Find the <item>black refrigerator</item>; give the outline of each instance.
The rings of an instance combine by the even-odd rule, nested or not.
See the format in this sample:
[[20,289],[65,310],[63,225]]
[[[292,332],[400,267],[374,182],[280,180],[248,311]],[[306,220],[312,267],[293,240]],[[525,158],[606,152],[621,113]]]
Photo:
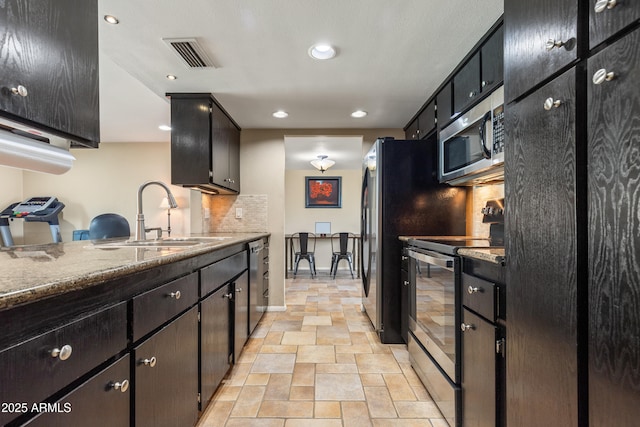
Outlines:
[[401,313],[401,269],[402,243],[398,236],[439,236],[466,235],[466,189],[439,184],[437,170],[437,136],[434,132],[431,136],[421,140],[397,140],[389,137],[377,139],[363,160],[363,178],[361,204],[361,274],[363,285],[362,303],[364,309],[372,323],[382,343],[402,343],[401,328],[401,318],[409,313]]

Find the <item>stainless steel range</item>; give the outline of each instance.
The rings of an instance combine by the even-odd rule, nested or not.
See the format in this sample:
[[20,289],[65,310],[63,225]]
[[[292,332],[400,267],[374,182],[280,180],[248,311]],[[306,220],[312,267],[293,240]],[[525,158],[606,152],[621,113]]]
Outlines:
[[460,248],[477,248],[500,247],[504,244],[503,219],[503,200],[488,201],[483,211],[483,222],[490,224],[490,236],[486,238],[466,236],[432,236],[409,239],[406,254],[409,258],[409,323],[408,346],[411,364],[450,425],[459,427],[462,423],[461,410],[461,327],[462,321],[461,260],[457,253]]

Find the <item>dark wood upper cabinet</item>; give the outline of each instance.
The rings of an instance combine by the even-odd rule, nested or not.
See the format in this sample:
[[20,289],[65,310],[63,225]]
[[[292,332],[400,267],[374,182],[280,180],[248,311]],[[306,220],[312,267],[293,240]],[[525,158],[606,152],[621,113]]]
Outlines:
[[505,84],[505,103],[510,102],[542,82],[577,59],[577,36],[578,0],[532,0],[530,1],[507,1],[504,5],[504,29],[505,33],[504,54]]
[[438,128],[441,129],[447,124],[449,123],[453,115],[453,111],[452,88],[451,82],[448,82],[440,91],[436,96],[437,112],[437,120]]
[[[578,376],[577,331],[578,273],[576,177],[576,70],[575,66],[543,87],[505,109],[505,128],[509,149],[505,151],[505,205],[510,210],[505,218],[505,249],[507,256],[507,302],[508,324],[506,334],[507,426],[578,426]],[[548,98],[560,101],[558,107],[543,108]]]
[[503,53],[504,33],[504,27],[501,25],[487,40],[481,48],[481,91],[484,93],[490,92],[503,82],[503,75],[504,57]]
[[405,139],[409,140],[413,140],[418,139],[418,118],[416,118],[406,127],[405,132]]
[[239,161],[240,130],[210,94],[192,93],[169,93],[171,100],[171,150],[172,184],[223,194],[237,194],[240,190],[240,168]]
[[480,69],[480,53],[475,53],[469,60],[456,74],[453,79],[454,116],[461,113],[469,106],[473,104],[479,97],[481,92]]
[[432,130],[435,129],[436,123],[436,113],[435,100],[432,100],[423,110],[418,117],[418,135],[419,139],[423,139],[427,137]]
[[71,140],[77,144],[94,147],[98,147],[100,134],[99,124],[98,9],[98,0],[8,0],[0,3],[0,59],[3,71],[0,80],[0,116]]
[[[640,198],[638,191],[640,172],[638,157],[640,126],[637,119],[640,102],[640,30],[636,30],[588,59],[588,114],[586,122],[588,134],[588,218],[589,346],[589,419],[591,427],[636,425],[640,416],[640,373],[638,367],[640,352],[640,241],[637,234],[640,227]],[[591,80],[600,69],[615,73],[614,79],[596,84]],[[632,3],[624,2],[619,5],[624,6]]]
[[602,1],[593,0],[589,11],[589,45],[591,49],[617,33],[624,28],[640,19],[640,2],[634,1]]

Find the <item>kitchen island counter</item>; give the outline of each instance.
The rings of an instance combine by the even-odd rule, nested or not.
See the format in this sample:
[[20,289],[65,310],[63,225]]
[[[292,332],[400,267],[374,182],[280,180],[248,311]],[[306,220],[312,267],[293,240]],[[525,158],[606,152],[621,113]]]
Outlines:
[[267,236],[270,233],[214,233],[194,235],[189,237],[223,237],[224,239],[214,239],[189,246],[175,247],[117,247],[101,244],[94,244],[89,240],[58,243],[5,247],[0,247],[0,269],[3,273],[0,279],[0,311],[70,292],[84,289],[157,267],[174,263],[232,247]]

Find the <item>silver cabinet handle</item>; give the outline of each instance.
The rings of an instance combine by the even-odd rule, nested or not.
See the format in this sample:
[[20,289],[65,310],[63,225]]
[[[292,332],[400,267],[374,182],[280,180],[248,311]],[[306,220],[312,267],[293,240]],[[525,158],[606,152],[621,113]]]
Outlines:
[[617,4],[617,0],[597,0],[594,7],[594,10],[596,13],[600,13],[606,10],[606,9],[610,9],[614,8]]
[[28,95],[28,91],[26,87],[22,85],[18,85],[18,86],[11,89],[11,92],[22,97],[27,97]]
[[472,98],[476,96],[477,94],[477,93],[473,91],[469,93],[469,98]]
[[242,288],[237,288],[236,287],[235,292],[238,293],[242,292]]
[[406,280],[404,282],[403,280],[403,285],[408,286],[410,282]]
[[613,72],[607,72],[607,70],[603,68],[598,70],[594,73],[592,80],[594,84],[598,85],[603,83],[606,81],[610,81],[614,79],[615,77],[615,73]]
[[233,297],[233,293],[227,293],[229,294],[224,294],[223,297],[225,298],[232,299]]
[[115,390],[119,390],[123,393],[127,391],[129,386],[129,381],[125,379],[121,382],[117,382],[113,383],[110,384],[113,389]]
[[562,100],[555,100],[551,97],[550,97],[545,100],[544,105],[543,105],[545,110],[549,111],[553,108],[557,108],[562,104]]
[[179,291],[175,291],[177,292],[171,292],[168,296],[177,300],[181,298],[181,292]]
[[547,51],[550,51],[555,48],[559,48],[563,46],[564,46],[565,43],[564,42],[553,39],[549,39],[545,44],[545,47]]
[[461,326],[461,331],[464,332],[475,329],[475,326],[472,324],[468,324],[462,323]]
[[69,359],[72,353],[72,347],[69,345],[65,345],[60,348],[54,348],[51,352],[51,356],[54,358],[58,358],[63,361]]
[[469,294],[475,294],[473,293],[483,292],[483,290],[482,289],[477,287],[469,286],[467,290]]
[[151,367],[152,368],[156,366],[157,360],[155,356],[154,356],[149,359],[144,359],[140,360],[140,364]]

